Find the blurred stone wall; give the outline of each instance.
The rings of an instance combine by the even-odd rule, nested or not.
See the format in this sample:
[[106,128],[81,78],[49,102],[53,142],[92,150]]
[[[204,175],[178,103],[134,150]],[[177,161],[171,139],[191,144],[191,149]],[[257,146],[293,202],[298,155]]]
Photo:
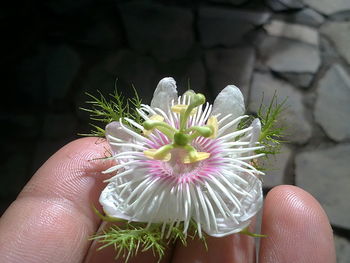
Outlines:
[[209,95],[211,101],[226,84],[234,84],[240,87],[246,98],[246,104],[249,112],[256,112],[263,96],[265,103],[269,102],[276,91],[279,101],[287,99],[287,109],[281,121],[287,126],[287,143],[282,148],[282,153],[266,161],[267,173],[264,182],[266,190],[276,185],[287,183],[298,185],[313,194],[325,208],[335,230],[339,262],[347,262],[350,257],[350,158],[350,1],[346,0],[250,0],[167,1],[119,1],[105,0],[67,1],[49,0],[45,1],[23,1],[22,5],[9,3],[0,11],[5,31],[1,49],[2,83],[3,97],[1,105],[1,133],[3,139],[0,182],[0,207],[2,212],[12,202],[25,183],[48,157],[66,143],[78,137],[76,134],[89,132],[89,119],[87,114],[79,110],[87,99],[85,92],[97,94],[97,90],[106,95],[113,91],[116,78],[118,88],[126,96],[132,96],[131,84],[135,86],[146,103],[150,101],[155,86],[163,76],[173,76],[177,81],[180,91],[184,91],[190,83],[192,89]]

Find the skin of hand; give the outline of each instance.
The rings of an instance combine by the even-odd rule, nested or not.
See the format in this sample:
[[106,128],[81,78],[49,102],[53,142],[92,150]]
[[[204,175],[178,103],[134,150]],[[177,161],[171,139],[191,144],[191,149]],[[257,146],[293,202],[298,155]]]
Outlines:
[[[111,165],[108,161],[94,160],[103,157],[108,148],[105,142],[92,138],[84,138],[72,142],[61,149],[50,158],[36,173],[0,219],[0,248],[1,262],[6,263],[33,262],[37,263],[50,262],[56,263],[65,262],[79,263],[84,262],[123,262],[123,259],[114,260],[115,253],[112,247],[97,251],[98,244],[87,239],[103,226],[92,210],[91,204],[99,208],[98,200],[99,194],[105,185],[102,181],[110,176],[100,173]],[[187,248],[174,243],[169,249],[161,262],[224,262],[246,263],[255,262],[258,258],[260,263],[332,263],[336,261],[332,230],[325,212],[312,196],[298,187],[285,185],[276,187],[269,192],[264,203],[262,223],[262,233],[268,236],[260,239],[260,249],[256,256],[254,238],[245,235],[237,234],[221,238],[207,237],[209,251],[206,251],[200,240],[189,241]],[[158,262],[151,253],[140,253],[128,262]]]

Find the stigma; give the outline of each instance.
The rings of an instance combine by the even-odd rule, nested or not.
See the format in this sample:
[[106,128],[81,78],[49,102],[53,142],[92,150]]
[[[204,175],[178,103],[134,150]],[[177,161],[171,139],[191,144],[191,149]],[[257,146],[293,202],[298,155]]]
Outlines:
[[153,115],[147,120],[142,125],[144,129],[143,132],[144,136],[150,136],[154,130],[157,130],[167,137],[170,143],[164,145],[157,149],[148,149],[143,152],[146,157],[150,159],[166,162],[170,161],[172,157],[172,151],[175,149],[182,149],[181,161],[185,164],[193,163],[204,160],[210,157],[210,153],[206,152],[200,152],[193,146],[193,141],[200,136],[211,139],[215,139],[217,137],[218,127],[218,122],[216,116],[211,116],[205,125],[201,126],[191,126],[190,117],[196,114],[199,106],[203,105],[206,101],[205,96],[199,93],[194,93],[193,91],[189,91],[184,94],[188,99],[188,104],[176,104],[170,107],[168,114],[176,114],[178,115],[176,127],[172,126],[164,120],[163,116],[156,114]]

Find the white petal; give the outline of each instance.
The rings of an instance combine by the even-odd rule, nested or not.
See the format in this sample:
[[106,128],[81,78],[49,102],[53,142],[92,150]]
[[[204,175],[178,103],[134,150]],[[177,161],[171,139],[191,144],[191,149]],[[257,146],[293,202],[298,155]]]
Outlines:
[[229,114],[231,114],[231,116],[222,122],[221,125],[222,126],[237,118],[245,113],[244,97],[239,88],[233,85],[230,85],[226,87],[219,93],[214,102],[212,115],[216,115],[220,114],[218,120],[222,119]]
[[[183,221],[185,220],[185,210],[177,211],[176,207],[184,207],[186,199],[182,198],[183,191],[177,191],[178,195],[172,190],[173,186],[167,181],[148,179],[142,179],[141,181],[136,177],[142,177],[142,174],[138,174],[137,176],[133,175],[135,183],[127,184],[123,187],[118,187],[118,185],[122,185],[122,183],[127,183],[128,179],[118,183],[114,182],[109,183],[106,188],[102,191],[99,201],[108,216],[139,222],[150,222],[155,223]],[[128,198],[132,195],[132,198]]]
[[168,77],[161,79],[156,88],[151,103],[151,107],[154,108],[159,108],[167,113],[169,108],[171,100],[176,99],[177,97],[177,89],[175,80],[171,77]]
[[230,216],[225,218],[220,211],[213,201],[213,206],[216,216],[217,229],[202,222],[203,229],[208,235],[216,237],[220,237],[235,233],[237,233],[241,231],[249,225],[252,218],[260,209],[262,207],[263,197],[261,181],[254,176],[250,175],[245,175],[244,179],[248,181],[248,185],[241,185],[241,189],[246,191],[251,195],[242,195],[236,194],[236,195],[240,202],[241,206],[241,210],[237,210],[237,209],[230,201],[229,203],[227,199],[223,198],[227,206],[232,212],[235,216],[234,217]]
[[129,149],[128,147],[123,147],[112,145],[111,146],[110,142],[118,142],[122,141],[126,142],[131,141],[132,137],[132,136],[125,132],[119,122],[115,121],[108,124],[105,129],[106,133],[106,138],[112,150],[113,154],[117,154],[117,153],[125,151]]
[[115,190],[116,184],[117,183],[113,182],[107,185],[107,186],[102,192],[100,196],[99,201],[102,206],[105,213],[109,216],[126,220],[130,220],[130,217],[123,214],[120,210],[116,209],[118,203],[116,199]]
[[259,140],[260,135],[261,131],[261,123],[259,119],[257,118],[255,119],[254,119],[250,126],[253,127],[252,132],[251,130],[251,135],[249,147],[252,147],[256,145],[256,144]]

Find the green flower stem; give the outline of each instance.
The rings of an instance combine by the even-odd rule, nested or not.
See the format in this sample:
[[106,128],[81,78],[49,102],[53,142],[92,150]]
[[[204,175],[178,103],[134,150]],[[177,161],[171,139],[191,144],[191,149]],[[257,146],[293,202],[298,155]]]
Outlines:
[[187,108],[185,112],[180,114],[180,132],[182,132],[185,130],[185,126],[190,115],[193,109],[205,103],[206,99],[204,95],[199,93],[198,94],[194,94],[191,98],[191,101]]

